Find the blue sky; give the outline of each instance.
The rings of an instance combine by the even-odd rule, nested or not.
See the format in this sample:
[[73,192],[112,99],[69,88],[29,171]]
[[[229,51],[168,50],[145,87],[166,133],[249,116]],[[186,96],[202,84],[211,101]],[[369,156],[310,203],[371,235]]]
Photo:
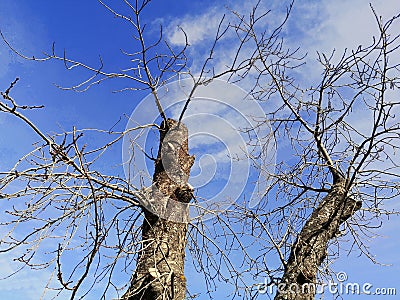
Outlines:
[[[96,1],[62,0],[50,2],[45,0],[0,0],[0,29],[13,46],[25,54],[39,56],[42,51],[50,53],[52,42],[60,54],[65,49],[69,56],[92,65],[98,65],[100,54],[108,71],[126,67],[127,61],[120,53],[119,48],[133,50],[128,26],[111,15]],[[58,90],[53,84],[68,86],[78,82],[88,74],[78,71],[67,72],[62,64],[54,62],[38,63],[24,61],[11,52],[4,44],[0,42],[0,89],[4,91],[15,77],[22,78],[13,92],[14,97],[20,104],[45,104],[45,109],[28,113],[32,120],[45,132],[58,132],[71,129],[72,125],[82,128],[93,128],[110,129],[122,116],[130,114],[146,93],[140,92],[111,93],[116,89],[127,86],[128,82],[108,81],[102,85],[95,86],[85,93]],[[310,61],[306,67],[308,71],[305,80],[313,80],[319,76],[312,61],[316,50],[323,51],[356,47],[371,40],[371,34],[376,32],[367,0],[344,1],[318,1],[298,1],[285,33],[289,46],[302,46],[302,51],[309,53]],[[181,25],[188,34],[191,47],[190,51],[192,68],[196,69],[204,56],[204,52],[214,35],[214,31],[223,12],[225,4],[234,9],[243,10],[247,7],[242,1],[227,1],[216,3],[212,1],[160,1],[155,1],[143,17],[149,23],[150,33],[158,31],[158,24],[163,23],[167,37],[172,44],[179,45],[182,40],[176,25]],[[378,231],[382,236],[370,241],[371,249],[379,261],[392,267],[374,265],[365,257],[358,257],[356,253],[342,257],[335,265],[336,270],[346,272],[352,282],[369,282],[378,287],[397,287],[399,294],[400,290],[397,277],[400,272],[400,261],[397,254],[400,242],[397,229],[400,224],[398,219],[392,219]],[[29,128],[10,116],[0,114],[0,169],[8,167],[27,151],[35,140]],[[0,299],[12,299],[9,295],[18,295],[17,299],[38,299],[45,279],[49,274],[45,272],[31,273],[24,269],[16,280],[0,281]],[[378,13],[386,17],[400,11],[400,3],[396,0],[372,1]],[[7,255],[0,255],[0,278],[7,271],[15,268]],[[121,163],[121,149],[112,149],[109,156],[111,166]],[[281,1],[264,1],[279,11],[282,7]],[[227,50],[216,62],[222,65],[229,54]],[[368,296],[345,296],[346,299],[363,299]],[[117,8],[122,8],[121,1],[110,1]],[[123,120],[116,127],[121,129],[126,126]],[[29,288],[21,289],[21,282],[26,284]],[[391,296],[373,298],[386,299]]]

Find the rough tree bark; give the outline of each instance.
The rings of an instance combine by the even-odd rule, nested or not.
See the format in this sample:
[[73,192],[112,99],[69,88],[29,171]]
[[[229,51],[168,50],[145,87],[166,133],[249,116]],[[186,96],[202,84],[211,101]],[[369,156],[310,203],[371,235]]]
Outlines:
[[312,300],[315,296],[315,286],[318,269],[326,257],[327,253],[328,242],[336,236],[342,223],[352,216],[355,212],[361,208],[361,202],[354,200],[347,196],[346,182],[343,178],[339,178],[334,183],[330,192],[325,196],[306,222],[292,247],[290,256],[286,264],[284,274],[276,296],[274,300]]
[[[149,210],[149,206],[143,208],[145,216],[142,227],[142,248],[139,254],[136,271],[132,278],[130,287],[121,299],[128,300],[184,300],[186,293],[186,280],[184,274],[185,248],[187,241],[187,228],[188,210],[183,210],[179,204],[187,203],[193,198],[193,191],[188,182],[191,167],[194,161],[194,156],[190,156],[188,152],[188,130],[183,124],[169,118],[166,122],[162,122],[160,130],[160,142],[158,154],[156,161],[151,192],[152,211]],[[180,215],[181,222],[175,222],[179,216],[173,214]]]

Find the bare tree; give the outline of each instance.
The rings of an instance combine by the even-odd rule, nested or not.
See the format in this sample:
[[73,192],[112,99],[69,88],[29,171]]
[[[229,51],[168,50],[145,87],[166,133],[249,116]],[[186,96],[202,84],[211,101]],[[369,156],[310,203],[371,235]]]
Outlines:
[[257,46],[257,61],[254,65],[258,76],[253,91],[259,101],[269,101],[277,108],[270,111],[268,119],[272,124],[279,145],[290,144],[292,160],[278,162],[275,174],[270,175],[276,179],[268,195],[275,193],[277,202],[286,202],[271,210],[267,207],[273,205],[264,203],[253,216],[253,226],[259,229],[257,233],[264,231],[269,240],[265,255],[272,251],[281,259],[281,268],[263,270],[269,275],[271,284],[281,284],[274,299],[314,299],[319,275],[326,275],[324,263],[328,266],[334,255],[328,251],[331,244],[340,244],[340,236],[347,234],[352,236],[354,245],[375,262],[365,242],[372,228],[380,227],[382,217],[400,212],[385,208],[385,201],[399,196],[399,168],[397,151],[400,145],[400,124],[396,115],[399,109],[398,93],[399,85],[399,65],[396,59],[400,47],[398,34],[391,34],[391,29],[399,20],[399,14],[385,22],[371,7],[379,32],[370,45],[351,50],[346,50],[339,56],[334,52],[330,55],[319,53],[318,58],[322,72],[320,81],[310,86],[304,86],[297,78],[304,60],[288,50],[283,52],[284,46],[272,50],[267,40],[255,30],[254,17],[243,23],[242,29],[250,32]]
[[[122,52],[133,65],[119,72],[106,72],[101,58],[99,66],[93,67],[68,57],[65,52],[58,56],[54,44],[50,53],[44,53],[43,57],[28,56],[21,53],[1,34],[4,41],[13,52],[26,60],[41,62],[52,60],[62,62],[68,70],[82,69],[89,73],[88,78],[70,87],[58,86],[62,89],[83,92],[98,84],[114,78],[129,80],[131,86],[120,91],[149,90],[162,122],[158,124],[142,124],[124,131],[73,129],[69,132],[52,135],[45,133],[24,114],[26,110],[39,109],[43,106],[20,105],[10,94],[18,78],[1,94],[0,111],[13,115],[27,124],[40,139],[31,151],[23,157],[8,171],[2,171],[0,180],[1,198],[15,201],[19,205],[13,205],[11,210],[5,212],[6,217],[1,224],[8,231],[1,239],[1,253],[22,249],[23,254],[17,260],[33,269],[42,269],[54,267],[54,276],[59,285],[50,277],[46,288],[59,294],[70,291],[70,300],[87,295],[98,282],[104,282],[102,298],[107,298],[110,288],[119,294],[126,288],[120,299],[185,299],[187,292],[184,268],[188,226],[188,214],[187,205],[194,197],[194,189],[187,183],[194,158],[188,154],[188,131],[182,120],[196,88],[226,74],[245,68],[249,63],[233,61],[232,66],[218,74],[208,74],[208,66],[217,43],[227,31],[229,24],[225,26],[222,20],[216,33],[215,41],[200,73],[194,76],[186,65],[187,39],[184,46],[179,49],[170,46],[164,37],[162,26],[158,39],[148,44],[145,31],[146,26],[141,23],[141,15],[150,1],[136,1],[132,3],[124,0],[131,14],[119,13],[103,1],[99,1],[113,16],[127,22],[133,30],[138,51],[134,53]],[[96,170],[96,164],[112,146],[117,145],[123,138],[147,128],[156,128],[159,132],[159,154],[154,158],[132,140],[130,142],[135,150],[154,161],[155,170],[151,187],[135,186],[126,178],[116,175],[109,175]],[[193,86],[177,120],[168,118],[159,95],[159,89],[170,81],[184,75],[193,80]],[[130,282],[120,287],[112,277],[120,271],[127,273],[133,272]],[[89,134],[108,141],[98,148],[86,144],[85,139]],[[197,226],[190,235],[212,244],[216,244]],[[193,253],[201,262],[204,249],[194,240]],[[50,239],[58,242],[54,250],[43,245]],[[204,273],[208,280],[214,276]],[[225,259],[230,263],[229,257],[224,254]],[[237,45],[244,45],[244,40]]]
[[[30,126],[40,139],[33,150],[19,160],[11,170],[1,172],[0,182],[1,198],[18,201],[7,213],[9,217],[0,224],[9,231],[0,240],[0,253],[19,249],[25,250],[18,260],[31,268],[55,267],[58,286],[50,279],[48,289],[55,289],[59,295],[66,290],[71,292],[70,298],[85,297],[99,281],[104,285],[102,298],[106,298],[109,289],[115,289],[123,299],[176,299],[195,298],[187,290],[184,269],[186,248],[190,252],[193,263],[203,277],[208,294],[217,289],[219,281],[232,284],[231,297],[253,299],[259,296],[260,286],[247,278],[266,276],[271,285],[283,284],[274,299],[315,299],[315,285],[329,273],[324,266],[335,257],[328,250],[331,244],[340,244],[340,235],[351,236],[358,249],[372,258],[364,241],[369,229],[379,226],[381,217],[399,212],[385,210],[384,200],[399,196],[399,168],[395,154],[400,144],[400,124],[395,116],[400,104],[393,92],[399,89],[399,66],[388,58],[399,54],[398,36],[389,35],[391,27],[398,22],[399,15],[384,23],[373,10],[380,33],[370,45],[345,52],[341,56],[320,54],[318,59],[322,73],[319,82],[305,87],[298,75],[307,59],[296,50],[286,48],[282,33],[292,10],[293,1],[276,27],[264,28],[271,11],[260,11],[260,1],[245,15],[233,10],[221,20],[207,56],[196,73],[187,66],[188,41],[178,50],[167,43],[160,28],[160,38],[148,46],[144,27],[140,18],[149,1],[131,3],[124,0],[132,14],[121,14],[100,0],[101,4],[115,16],[131,25],[139,50],[135,53],[123,52],[134,64],[122,72],[106,72],[101,61],[99,67],[92,67],[63,55],[57,55],[55,50],[41,58],[29,57],[20,53],[2,37],[13,51],[27,60],[41,61],[54,60],[64,63],[67,69],[81,68],[90,72],[88,79],[66,89],[84,91],[97,84],[113,78],[127,79],[133,84],[128,90],[150,90],[162,124],[142,124],[121,132],[102,130],[94,131],[110,141],[100,147],[92,148],[81,141],[92,131],[75,129],[57,135],[48,135],[26,117],[24,111],[41,107],[20,105],[10,96],[17,79],[1,94],[0,111],[14,115]],[[268,104],[267,116],[258,125],[271,124],[275,139],[291,159],[278,162],[273,173],[258,162],[259,154],[250,153],[248,158],[272,183],[266,191],[260,191],[258,204],[250,208],[247,198],[240,199],[228,210],[210,210],[216,217],[210,222],[189,223],[187,203],[199,201],[188,181],[194,157],[189,155],[188,132],[182,121],[197,89],[219,78],[244,86],[257,101]],[[155,128],[160,132],[157,158],[145,153],[155,163],[152,187],[134,186],[129,180],[115,175],[108,175],[96,170],[96,163],[108,149],[129,134],[145,128]],[[170,119],[157,90],[179,75],[191,78],[193,85],[177,119]],[[121,288],[113,280],[113,273],[122,271],[132,275],[130,282]],[[231,47],[230,64],[219,65],[217,55],[223,53],[228,39]],[[368,130],[358,128],[358,111],[369,113]],[[66,267],[74,253],[82,253],[73,268]],[[49,251],[44,245],[47,239],[57,240],[57,247]],[[46,252],[47,261],[38,263],[35,257]],[[31,230],[22,234],[18,230],[21,223]],[[280,262],[276,268],[271,266],[276,259]]]
[[[186,68],[185,45],[177,52],[167,45],[168,54],[163,55],[155,54],[152,50],[164,42],[161,28],[159,39],[150,45],[146,44],[140,17],[149,1],[131,3],[124,1],[131,12],[130,16],[119,14],[100,0],[99,2],[115,16],[128,22],[134,31],[139,51],[135,53],[124,53],[135,65],[121,73],[104,72],[102,60],[99,67],[92,67],[56,54],[53,44],[52,54],[47,54],[42,58],[28,57],[13,50],[25,59],[35,61],[60,60],[68,70],[79,67],[92,73],[87,80],[65,89],[84,91],[96,84],[112,78],[130,79],[134,84],[133,90],[150,90],[162,120],[162,125],[146,124],[120,132],[96,130],[98,134],[106,135],[109,142],[98,148],[90,148],[80,143],[84,134],[91,134],[86,130],[74,130],[57,135],[50,136],[43,132],[23,114],[24,110],[42,108],[37,106],[18,105],[10,93],[18,78],[2,94],[3,100],[0,104],[0,111],[14,115],[29,125],[41,139],[32,151],[20,159],[10,171],[1,173],[1,199],[22,199],[21,205],[16,205],[8,213],[10,217],[1,226],[11,229],[1,240],[2,247],[1,252],[7,252],[17,248],[23,248],[27,250],[18,260],[33,268],[45,268],[51,265],[56,265],[56,274],[60,287],[55,288],[59,293],[63,290],[71,291],[71,299],[76,298],[78,292],[89,275],[94,275],[95,281],[106,279],[103,298],[110,287],[115,285],[111,278],[120,260],[125,260],[125,270],[137,259],[136,267],[128,290],[122,299],[184,299],[186,294],[186,283],[184,269],[187,223],[175,223],[159,217],[145,207],[149,197],[156,198],[161,202],[166,199],[187,203],[193,198],[193,190],[186,184],[194,158],[188,154],[188,134],[185,125],[180,122],[167,118],[156,90],[166,81]],[[124,178],[104,174],[95,170],[93,166],[110,147],[119,142],[127,133],[148,127],[158,128],[160,135],[158,156],[154,159],[155,169],[151,195],[146,194],[138,187],[133,186]],[[48,261],[39,265],[34,263],[34,258],[38,253],[37,248],[48,238],[57,238],[59,243]],[[84,254],[71,271],[64,271],[63,258],[80,251]],[[30,224],[31,231],[19,236],[15,228],[22,223]],[[110,206],[114,213],[110,218],[105,212],[105,206]],[[166,160],[175,163],[170,170],[165,170]],[[16,190],[9,186],[17,182],[23,187]],[[99,259],[109,260],[100,270]],[[163,143],[168,135],[168,143]],[[5,42],[12,48],[3,35]],[[174,147],[166,147],[172,143]]]

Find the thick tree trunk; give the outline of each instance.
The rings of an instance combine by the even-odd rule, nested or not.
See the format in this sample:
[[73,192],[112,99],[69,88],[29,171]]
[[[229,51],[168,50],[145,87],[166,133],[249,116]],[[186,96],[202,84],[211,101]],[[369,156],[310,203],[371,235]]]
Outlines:
[[278,291],[275,300],[312,300],[315,296],[316,278],[318,269],[326,257],[327,253],[328,242],[338,233],[340,225],[357,211],[361,208],[361,202],[352,199],[346,196],[345,180],[341,179],[336,182],[327,196],[321,201],[319,205],[311,215],[305,224],[296,241],[292,248],[289,258],[285,267],[285,271],[281,282],[278,286]]
[[160,131],[160,144],[154,172],[151,199],[144,209],[145,217],[142,228],[142,249],[138,257],[137,267],[132,279],[130,287],[122,298],[126,300],[184,300],[186,295],[186,280],[184,274],[185,251],[187,240],[187,229],[188,211],[183,204],[189,202],[193,196],[192,190],[188,184],[190,169],[194,161],[194,157],[188,154],[188,132],[186,126],[168,118],[167,124],[162,123]]

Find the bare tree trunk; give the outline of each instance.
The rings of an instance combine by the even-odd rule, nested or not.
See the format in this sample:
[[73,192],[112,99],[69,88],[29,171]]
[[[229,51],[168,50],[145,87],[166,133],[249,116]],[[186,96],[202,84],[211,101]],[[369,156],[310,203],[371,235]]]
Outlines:
[[340,225],[357,211],[361,208],[361,202],[352,199],[346,196],[345,180],[341,179],[334,184],[332,189],[325,198],[323,198],[319,205],[311,215],[305,224],[296,241],[292,248],[291,253],[287,262],[281,283],[278,287],[278,291],[275,300],[312,300],[315,296],[316,279],[318,268],[326,257],[327,253],[328,242],[338,233]]
[[[136,271],[132,279],[130,288],[121,299],[134,300],[142,299],[147,300],[184,300],[186,295],[186,280],[184,274],[185,250],[187,239],[187,230],[188,210],[183,210],[177,203],[188,203],[193,196],[193,191],[187,183],[194,158],[188,154],[188,130],[183,124],[169,118],[166,123],[162,123],[160,131],[160,144],[153,177],[152,200],[155,208],[152,212],[144,208],[145,217],[142,229],[142,249],[139,254]],[[175,222],[179,217],[183,222]]]

